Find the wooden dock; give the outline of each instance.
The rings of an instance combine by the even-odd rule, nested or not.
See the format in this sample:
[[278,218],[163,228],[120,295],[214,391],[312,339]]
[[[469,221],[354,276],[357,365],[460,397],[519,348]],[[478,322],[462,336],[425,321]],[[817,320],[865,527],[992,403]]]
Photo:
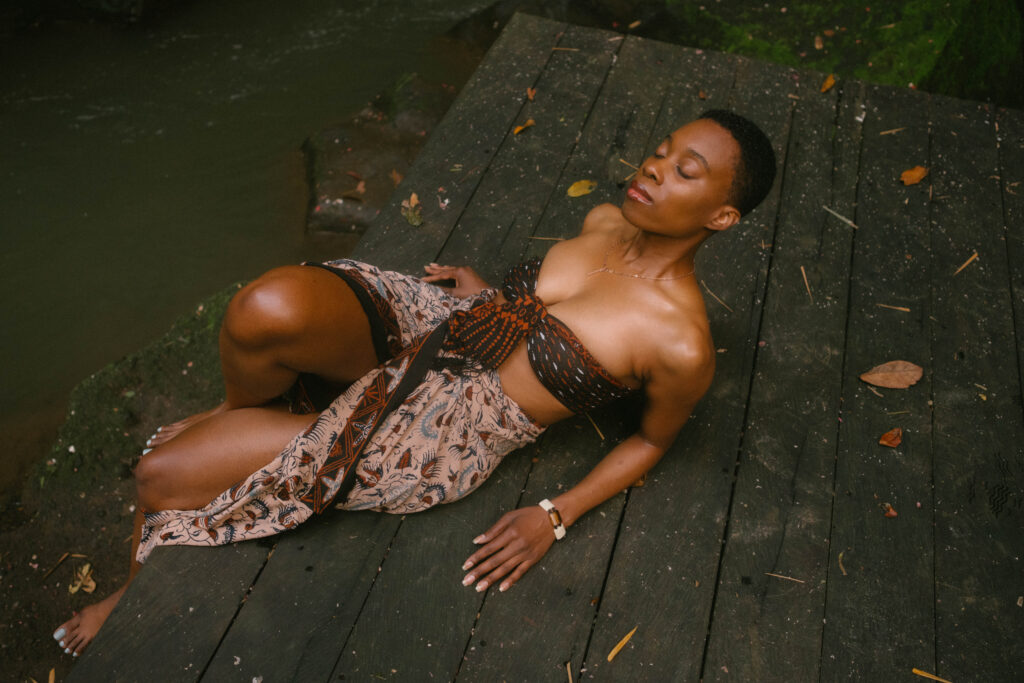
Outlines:
[[[460,502],[409,517],[333,512],[279,538],[219,548],[157,548],[69,681],[838,681],[925,681],[914,668],[956,682],[1012,680],[1024,666],[1024,486],[1021,335],[1024,323],[1024,112],[849,80],[821,93],[824,75],[517,15],[495,44],[354,256],[383,266],[417,274],[425,262],[470,263],[494,283],[508,266],[577,231],[586,212],[600,202],[621,202],[626,176],[666,133],[708,108],[731,107],[760,123],[775,142],[781,170],[772,195],[740,226],[710,240],[697,264],[719,353],[716,380],[675,445],[642,486],[623,492],[584,518],[509,593],[477,593],[460,585],[472,538],[508,509],[533,503],[575,483],[630,426],[621,406],[554,426],[535,446],[512,455],[480,491]],[[923,379],[908,389],[876,389],[858,378],[873,366],[899,358],[924,367]],[[424,225],[411,227],[398,204],[415,191],[423,205]],[[922,183],[903,186],[900,172],[919,165],[929,170]],[[566,188],[581,178],[597,181],[595,191],[570,198]],[[878,445],[883,432],[903,429],[903,443],[894,449]],[[611,662],[608,653],[635,628],[634,635]]]

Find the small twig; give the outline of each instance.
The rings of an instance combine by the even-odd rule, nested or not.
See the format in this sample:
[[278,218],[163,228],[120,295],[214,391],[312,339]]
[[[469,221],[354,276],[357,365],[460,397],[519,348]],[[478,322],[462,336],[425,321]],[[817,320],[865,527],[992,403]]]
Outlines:
[[41,580],[45,581],[71,554],[72,553],[66,551],[57,561],[53,567],[45,573]]
[[916,668],[912,668],[912,673],[941,683],[952,683],[951,681],[923,671]]
[[822,208],[846,224],[855,229],[858,229],[858,227],[854,222],[838,213],[827,206],[823,205]]
[[724,307],[731,312],[734,312],[732,308],[730,307],[709,288],[703,280],[701,280],[700,283],[709,294],[719,303]]
[[978,258],[978,254],[976,250],[975,250],[971,257],[970,257],[957,269],[953,275],[955,276],[964,269],[968,265]]
[[906,129],[906,127],[898,127],[900,128],[889,129],[878,134],[882,135],[886,135],[893,134],[899,132],[900,132]]
[[532,236],[529,236],[526,238],[535,240],[558,241],[564,241],[565,238],[557,237]]
[[900,415],[905,414],[910,414],[911,411],[907,410],[903,410],[901,411],[897,411],[887,412],[886,414],[890,416]]
[[563,47],[553,47],[552,50],[565,51],[577,51],[581,50],[579,48]]
[[605,437],[601,431],[598,426],[589,413],[584,413],[593,426],[601,440],[604,441]]
[[889,309],[908,313],[911,312],[911,309],[906,307],[889,305],[888,304],[876,303],[876,306]]
[[847,577],[847,572],[843,564],[843,556],[845,551],[840,551],[838,558],[838,565],[843,575]]
[[632,164],[621,158],[619,158],[618,161],[637,171],[639,171],[638,167]]
[[638,626],[635,626],[610,652],[607,657],[607,661],[610,663],[619,652],[628,642],[637,630]]
[[804,266],[802,264],[800,268],[803,278],[810,302],[813,304],[813,296],[810,289],[809,284]]
[[806,581],[783,575],[773,573],[769,572],[766,572],[765,575],[787,580],[803,584]]
[[571,661],[567,661],[565,664],[568,681],[568,683],[573,683],[573,680],[571,672]]
[[880,397],[884,397],[884,395],[872,386],[868,385],[868,387],[867,387],[871,392]]

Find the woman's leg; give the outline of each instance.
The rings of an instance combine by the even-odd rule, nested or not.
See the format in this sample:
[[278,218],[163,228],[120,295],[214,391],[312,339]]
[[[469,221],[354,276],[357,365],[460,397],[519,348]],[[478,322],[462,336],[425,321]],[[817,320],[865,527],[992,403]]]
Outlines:
[[154,446],[165,443],[189,427],[214,415],[238,408],[262,405],[282,394],[293,384],[299,373],[309,373],[340,384],[347,384],[362,376],[378,364],[372,341],[369,322],[355,294],[344,280],[325,269],[305,266],[285,266],[268,272],[241,290],[229,304],[221,330],[219,344],[226,400],[214,408],[162,428],[147,445]]
[[[317,415],[294,415],[276,408],[257,407],[239,409],[213,416],[194,425],[172,441],[156,448],[142,459],[136,469],[137,509],[132,539],[130,582],[140,567],[135,560],[143,519],[142,510],[192,509],[204,506],[225,490],[273,460],[294,437],[312,424]],[[59,627],[53,635],[62,647],[77,657],[93,639],[127,588],[128,582],[103,600],[85,608]]]

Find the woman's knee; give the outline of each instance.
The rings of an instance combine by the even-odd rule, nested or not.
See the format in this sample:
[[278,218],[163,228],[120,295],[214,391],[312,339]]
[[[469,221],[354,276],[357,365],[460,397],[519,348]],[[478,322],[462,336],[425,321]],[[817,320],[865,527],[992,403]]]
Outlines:
[[137,501],[141,509],[146,512],[153,512],[175,508],[173,495],[176,488],[176,469],[173,464],[173,459],[166,454],[167,448],[163,446],[159,446],[141,458],[134,471]]
[[234,344],[251,349],[261,349],[278,342],[294,338],[302,333],[306,326],[315,301],[314,284],[309,277],[311,268],[300,266],[284,266],[269,271],[240,290],[232,299],[226,311],[221,334]]

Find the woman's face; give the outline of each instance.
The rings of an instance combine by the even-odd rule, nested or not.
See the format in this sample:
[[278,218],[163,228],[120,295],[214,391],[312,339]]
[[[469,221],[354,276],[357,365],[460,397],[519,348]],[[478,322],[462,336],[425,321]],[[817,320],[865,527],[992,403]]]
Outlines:
[[644,161],[636,178],[628,189],[622,208],[623,215],[637,227],[649,232],[674,236],[687,236],[705,228],[724,229],[739,219],[739,212],[727,202],[740,152],[738,144],[727,130],[710,119],[699,119],[684,126],[667,136],[651,156]]

